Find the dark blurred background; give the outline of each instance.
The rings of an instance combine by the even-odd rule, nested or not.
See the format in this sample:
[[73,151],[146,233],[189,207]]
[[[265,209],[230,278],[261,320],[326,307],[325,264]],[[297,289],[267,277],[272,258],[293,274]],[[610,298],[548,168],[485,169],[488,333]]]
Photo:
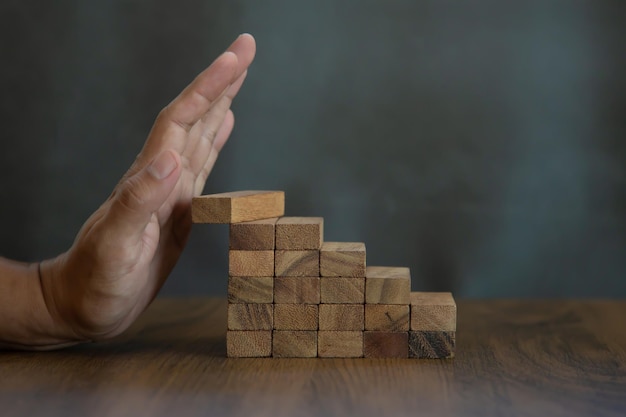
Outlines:
[[[457,296],[626,296],[626,13],[625,1],[372,1],[343,1],[57,0],[53,1],[4,0],[0,6],[0,122],[1,256],[34,261],[66,250],[83,221],[106,197],[137,154],[158,111],[242,31],[256,36],[259,50],[246,84],[234,104],[237,126],[206,187],[206,193],[245,189],[285,189],[288,215],[325,216],[327,240],[366,242],[369,264],[411,266],[414,290],[453,290]],[[225,294],[227,265],[227,226],[198,225],[194,229],[186,252],[164,289],[164,294]]]

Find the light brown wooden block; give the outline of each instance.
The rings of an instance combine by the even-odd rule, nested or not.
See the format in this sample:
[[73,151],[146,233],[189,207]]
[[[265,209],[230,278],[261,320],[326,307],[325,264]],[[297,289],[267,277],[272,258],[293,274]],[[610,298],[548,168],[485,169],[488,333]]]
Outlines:
[[228,323],[228,330],[273,330],[273,304],[228,304],[228,311],[227,319]]
[[363,336],[364,352],[364,358],[408,358],[409,347],[408,338],[408,332],[391,332],[365,331]]
[[280,277],[286,276],[303,277],[319,276],[319,251],[315,250],[292,251],[288,250],[275,250],[275,276]]
[[360,304],[364,303],[365,297],[365,278],[325,277],[320,279],[320,299],[321,303],[330,304]]
[[364,304],[323,304],[319,306],[319,330],[350,331],[362,331],[364,328]]
[[430,331],[411,331],[409,334],[409,357],[421,359],[440,359],[453,358],[455,355],[456,337],[456,332],[452,331],[448,332]]
[[366,251],[364,243],[348,242],[324,242],[320,250],[320,274],[324,277],[364,277],[366,265]]
[[272,331],[232,331],[228,330],[226,335],[227,353],[227,357],[235,358],[252,357],[269,357],[272,353]]
[[320,304],[320,277],[278,277],[274,279],[274,302],[277,304]]
[[447,332],[456,331],[456,317],[457,311],[456,304],[451,293],[447,292],[414,292],[410,294],[411,308],[411,317],[410,330],[415,331],[434,331]]
[[410,302],[411,284],[409,268],[401,267],[392,267],[368,266],[366,272],[366,303],[377,304],[401,304],[408,305]]
[[318,305],[302,304],[274,304],[274,330],[318,330]]
[[341,357],[345,358],[350,357],[363,357],[363,331],[318,331],[318,356],[327,358],[336,357]]
[[323,218],[319,217],[281,217],[276,224],[276,249],[283,250],[319,250],[322,244],[323,238]]
[[273,303],[273,287],[274,277],[229,277],[228,282],[228,303]]
[[274,276],[274,251],[249,251],[231,250],[229,253],[229,276],[262,277]]
[[233,192],[199,196],[192,199],[192,223],[215,223],[224,224],[258,220],[283,216],[284,212],[285,200],[283,191],[239,191]]
[[365,304],[365,330],[388,332],[407,332],[409,329],[410,310],[409,305],[368,304]]
[[273,333],[273,347],[272,351],[274,357],[308,358],[317,357],[317,347],[318,331],[287,331],[275,330]]
[[271,250],[275,250],[275,224],[278,218],[273,218],[261,220],[238,223],[234,223],[229,226],[229,242],[231,250],[245,250],[250,251]]

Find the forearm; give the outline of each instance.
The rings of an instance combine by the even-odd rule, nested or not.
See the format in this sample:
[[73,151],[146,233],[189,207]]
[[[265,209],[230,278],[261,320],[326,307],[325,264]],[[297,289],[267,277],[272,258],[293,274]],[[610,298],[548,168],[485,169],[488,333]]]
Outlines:
[[0,348],[33,349],[50,349],[75,343],[68,334],[51,315],[42,291],[38,263],[29,264],[16,262],[0,257]]

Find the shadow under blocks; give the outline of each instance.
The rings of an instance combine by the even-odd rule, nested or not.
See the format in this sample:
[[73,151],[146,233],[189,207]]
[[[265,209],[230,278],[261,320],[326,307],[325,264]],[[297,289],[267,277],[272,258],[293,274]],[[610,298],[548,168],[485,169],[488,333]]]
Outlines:
[[229,224],[229,262],[227,332],[227,357],[416,358],[454,358],[457,308],[451,293],[411,292],[410,269],[405,267],[367,266],[365,244],[360,242],[324,242],[324,220],[320,217],[285,217],[285,196],[283,191],[239,191],[195,197],[192,203],[192,219],[194,223]]

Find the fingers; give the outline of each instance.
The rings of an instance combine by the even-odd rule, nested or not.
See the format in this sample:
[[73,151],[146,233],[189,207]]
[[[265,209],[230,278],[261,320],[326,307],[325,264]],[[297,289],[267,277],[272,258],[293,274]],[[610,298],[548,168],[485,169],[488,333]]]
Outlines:
[[213,141],[212,146],[202,150],[203,155],[199,155],[203,164],[198,171],[195,181],[193,189],[194,196],[201,195],[208,177],[215,163],[220,152],[231,133],[234,126],[234,116],[233,111],[229,110]]
[[213,106],[224,95],[228,95],[231,99],[236,95],[241,85],[239,80],[254,58],[256,47],[254,39],[251,35],[245,34],[238,37],[233,44],[191,83],[188,87],[161,112],[155,124],[131,174],[140,169],[164,149],[173,149],[182,155],[187,146],[188,135],[192,128]]
[[110,208],[107,214],[106,219],[109,232],[113,235],[124,236],[131,239],[140,239],[153,214],[158,211],[174,189],[182,171],[180,157],[177,153],[167,149],[161,153],[146,167],[119,184],[110,203]]

